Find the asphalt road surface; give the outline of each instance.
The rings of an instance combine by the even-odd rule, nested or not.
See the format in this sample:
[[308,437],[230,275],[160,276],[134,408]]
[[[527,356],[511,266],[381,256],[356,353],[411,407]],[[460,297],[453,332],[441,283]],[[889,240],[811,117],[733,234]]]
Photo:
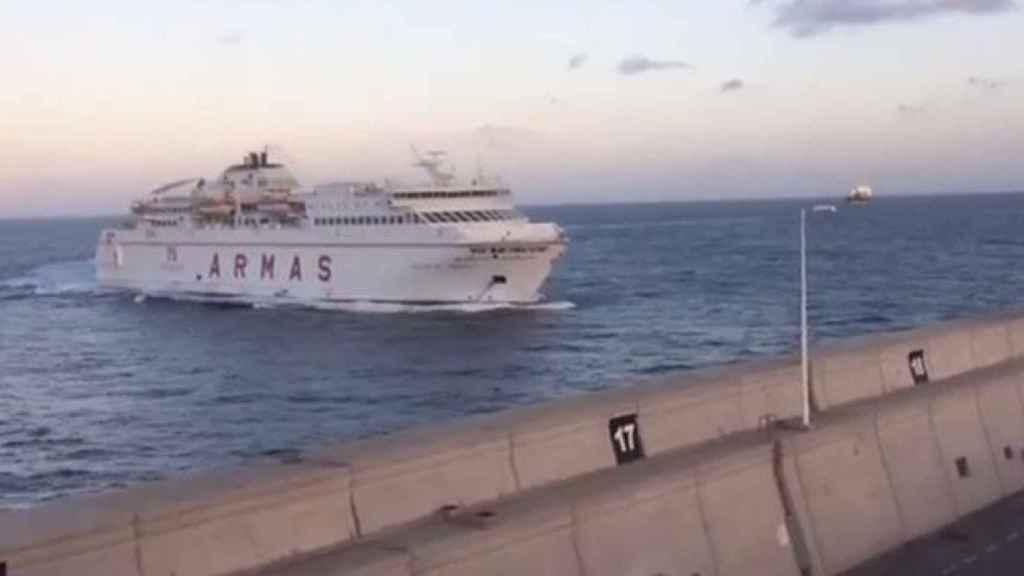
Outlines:
[[1024,493],[1018,493],[949,526],[932,535],[919,539],[847,572],[845,576],[996,576],[1024,574]]

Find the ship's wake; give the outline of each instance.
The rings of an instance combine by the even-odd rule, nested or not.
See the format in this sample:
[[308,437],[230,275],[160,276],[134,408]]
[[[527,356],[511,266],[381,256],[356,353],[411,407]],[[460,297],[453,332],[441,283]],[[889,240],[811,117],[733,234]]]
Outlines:
[[95,276],[93,259],[84,260],[59,262],[40,266],[18,277],[0,280],[0,300],[11,300],[35,297],[44,297],[110,294],[114,291],[98,286]]
[[[149,294],[145,296],[172,300],[226,306],[249,307],[260,310],[275,310],[290,309],[373,314],[408,314],[441,313],[473,314],[506,311],[563,311],[575,309],[575,304],[568,301],[543,301],[532,303],[484,303],[480,302],[419,304],[390,302],[364,301],[345,301],[329,302],[307,301],[285,298],[228,297],[209,295]],[[136,302],[143,302],[145,298],[136,300]]]

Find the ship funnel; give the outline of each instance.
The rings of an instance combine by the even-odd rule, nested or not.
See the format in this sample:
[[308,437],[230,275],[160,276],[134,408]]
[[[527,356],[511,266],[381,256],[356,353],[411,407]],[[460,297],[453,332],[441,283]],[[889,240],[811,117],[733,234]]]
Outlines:
[[264,167],[268,166],[268,154],[266,150],[264,150],[264,151],[260,153],[260,165]]

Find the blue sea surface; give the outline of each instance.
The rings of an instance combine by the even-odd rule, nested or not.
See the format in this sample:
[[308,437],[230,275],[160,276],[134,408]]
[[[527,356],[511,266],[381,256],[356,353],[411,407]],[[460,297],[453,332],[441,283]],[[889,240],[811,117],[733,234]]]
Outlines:
[[[245,308],[149,299],[96,287],[91,259],[99,230],[113,219],[0,220],[0,506],[19,506],[74,493],[95,491],[263,457],[290,457],[308,447],[619,386],[636,377],[793,352],[799,344],[799,208],[814,201],[758,201],[527,208],[532,218],[560,222],[572,241],[546,288],[547,304],[515,309],[443,308],[427,309],[369,305],[334,311],[285,308]],[[863,209],[841,205],[838,214],[813,214],[809,219],[810,317],[815,341],[913,327],[937,321],[1015,307],[1024,292],[1024,194],[879,199]]]

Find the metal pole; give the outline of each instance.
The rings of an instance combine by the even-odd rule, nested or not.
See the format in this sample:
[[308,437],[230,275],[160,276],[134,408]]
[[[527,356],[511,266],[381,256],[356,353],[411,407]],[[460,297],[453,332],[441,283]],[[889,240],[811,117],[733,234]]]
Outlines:
[[810,428],[810,399],[809,376],[808,341],[807,312],[807,289],[806,258],[806,210],[802,208],[801,213],[801,316],[801,349],[802,371],[802,397],[803,401],[802,422],[804,428]]

